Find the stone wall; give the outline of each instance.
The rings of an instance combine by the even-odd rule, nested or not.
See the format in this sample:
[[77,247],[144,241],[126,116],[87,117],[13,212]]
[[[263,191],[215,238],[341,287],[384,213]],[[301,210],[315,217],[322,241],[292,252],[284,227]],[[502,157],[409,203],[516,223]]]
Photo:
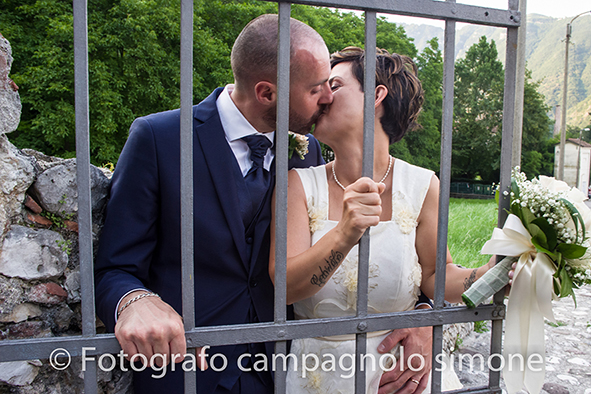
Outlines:
[[[9,142],[5,135],[0,134],[0,207],[0,340],[81,335],[80,284],[80,270],[78,258],[76,161],[53,158],[31,150],[20,151]],[[31,360],[0,363],[0,393],[79,393],[83,391],[83,373],[80,369],[81,363],[73,360],[70,367],[63,371],[55,371],[46,360]],[[91,171],[91,182],[93,225],[95,247],[103,220],[103,213],[108,191],[110,172],[92,166]],[[99,372],[99,393],[130,393],[131,376],[115,369],[111,373]],[[103,325],[97,320],[97,332],[105,331]]]
[[[80,271],[78,255],[76,161],[49,157],[41,153],[29,150],[21,151],[8,141],[6,134],[16,130],[20,120],[21,104],[17,86],[9,77],[13,59],[10,43],[0,33],[0,340],[6,340],[81,335],[80,284]],[[0,363],[0,393],[61,394],[83,392],[84,385],[80,362],[74,359],[69,367],[61,372],[53,369],[47,360],[31,360]],[[91,171],[92,183],[93,241],[97,241],[103,221],[103,212],[107,197],[110,173],[92,166]],[[115,370],[111,372],[98,372],[99,393],[131,393],[131,375]],[[105,330],[97,318],[97,333]]]
[[20,121],[21,107],[20,98],[18,94],[18,86],[9,77],[10,72],[13,60],[11,47],[9,41],[0,34],[0,122],[0,133],[8,133],[16,130]]

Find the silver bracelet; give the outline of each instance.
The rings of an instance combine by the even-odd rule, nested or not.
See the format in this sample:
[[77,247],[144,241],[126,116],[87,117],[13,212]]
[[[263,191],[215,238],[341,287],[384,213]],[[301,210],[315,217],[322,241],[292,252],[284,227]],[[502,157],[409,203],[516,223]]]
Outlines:
[[139,300],[146,297],[156,297],[161,298],[157,293],[151,292],[146,292],[141,294],[134,297],[126,302],[119,310],[117,314],[118,319],[123,310],[127,308],[130,304]]

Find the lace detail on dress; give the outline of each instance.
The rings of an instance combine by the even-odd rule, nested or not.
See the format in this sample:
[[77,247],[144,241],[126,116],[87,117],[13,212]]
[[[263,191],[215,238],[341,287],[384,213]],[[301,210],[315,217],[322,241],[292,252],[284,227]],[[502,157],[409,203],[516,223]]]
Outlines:
[[[358,279],[358,257],[356,253],[352,257],[350,252],[346,259],[335,273],[332,278],[336,284],[342,285],[342,291],[339,287],[339,290],[346,300],[347,310],[356,310]],[[378,265],[374,264],[369,260],[369,271],[368,276],[369,280],[368,289],[370,292],[378,287],[378,283],[373,279],[379,277],[380,270]]]
[[420,284],[421,286],[422,276],[422,268],[418,261],[418,257],[416,255],[414,258],[412,269],[409,277],[409,281],[415,285],[414,289],[413,290],[414,296],[418,299]]
[[315,205],[313,198],[308,198],[307,203],[309,219],[309,224],[310,232],[312,235],[317,231],[323,229],[325,225],[325,221],[328,215],[326,204],[322,204],[322,206]]
[[417,220],[419,213],[414,209],[412,205],[408,203],[405,195],[399,191],[393,192],[392,207],[392,215],[394,219],[399,226],[400,230],[403,234],[410,234],[417,226]]
[[[310,393],[316,393],[320,394],[324,393],[322,382],[322,374],[317,370],[312,370],[307,373],[307,382],[304,388]],[[313,368],[313,365],[308,368]]]

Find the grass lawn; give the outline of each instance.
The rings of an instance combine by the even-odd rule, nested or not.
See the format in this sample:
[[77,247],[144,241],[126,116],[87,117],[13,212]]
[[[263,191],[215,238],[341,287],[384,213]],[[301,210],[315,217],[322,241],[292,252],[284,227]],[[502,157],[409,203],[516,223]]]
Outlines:
[[494,199],[487,200],[461,199],[452,198],[450,201],[448,234],[448,246],[454,263],[470,268],[477,267],[487,263],[491,256],[480,254],[480,251],[485,242],[490,239],[493,229],[497,224],[498,209]]

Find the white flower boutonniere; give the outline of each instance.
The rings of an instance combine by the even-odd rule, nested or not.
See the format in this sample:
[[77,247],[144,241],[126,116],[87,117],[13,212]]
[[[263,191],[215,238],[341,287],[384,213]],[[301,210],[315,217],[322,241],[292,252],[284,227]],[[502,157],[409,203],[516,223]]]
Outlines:
[[299,134],[289,131],[289,139],[288,154],[288,158],[291,159],[295,150],[296,154],[297,153],[301,160],[304,160],[305,156],[308,152],[308,146],[309,144],[307,136]]

